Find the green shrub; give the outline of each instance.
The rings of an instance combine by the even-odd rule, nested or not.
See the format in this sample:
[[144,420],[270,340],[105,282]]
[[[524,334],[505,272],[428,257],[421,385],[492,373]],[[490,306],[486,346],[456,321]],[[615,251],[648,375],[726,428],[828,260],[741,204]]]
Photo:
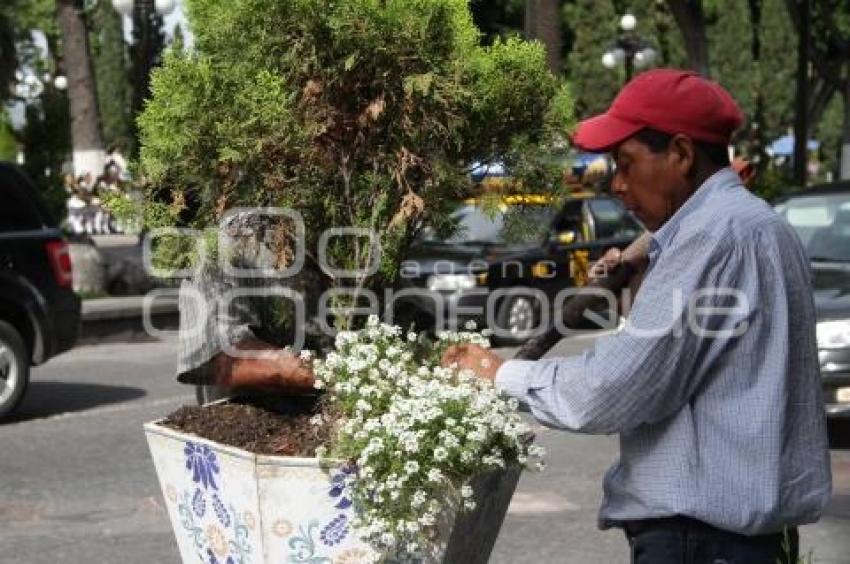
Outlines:
[[[202,229],[216,223],[225,209],[240,206],[282,206],[297,209],[305,218],[308,250],[313,248],[323,229],[338,226],[362,227],[380,234],[383,251],[379,276],[353,281],[360,287],[378,287],[392,280],[421,220],[444,220],[453,201],[469,193],[468,169],[474,161],[500,159],[529,179],[530,190],[556,190],[559,176],[539,159],[566,130],[572,117],[572,96],[548,70],[543,45],[512,39],[482,48],[465,0],[188,0],[187,5],[195,40],[195,52],[170,52],[152,78],[152,96],[139,120],[141,135],[140,171],[149,184],[148,201],[168,205],[192,202],[178,214],[182,223]],[[334,267],[351,269],[366,264],[366,242],[337,237],[329,248]]]

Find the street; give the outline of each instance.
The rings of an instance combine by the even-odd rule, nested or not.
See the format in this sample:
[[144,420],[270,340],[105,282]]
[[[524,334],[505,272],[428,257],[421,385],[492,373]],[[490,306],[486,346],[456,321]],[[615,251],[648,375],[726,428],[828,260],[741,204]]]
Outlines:
[[[5,525],[0,533],[1,561],[9,564],[86,563],[155,564],[177,563],[179,558],[141,426],[143,422],[162,417],[183,403],[194,403],[194,391],[173,381],[176,347],[171,341],[80,347],[35,370],[28,396],[15,419],[0,426],[3,454],[0,460],[0,519]],[[495,563],[628,563],[628,549],[621,531],[598,531],[595,525],[603,472],[617,456],[616,437],[584,436],[537,428],[538,441],[549,449],[548,468],[542,473],[526,473],[521,480],[491,559]],[[813,551],[813,563],[850,563],[850,450],[833,450],[834,493],[833,502],[820,523],[802,528],[804,552]],[[579,351],[592,342],[586,337],[560,343],[556,355]]]

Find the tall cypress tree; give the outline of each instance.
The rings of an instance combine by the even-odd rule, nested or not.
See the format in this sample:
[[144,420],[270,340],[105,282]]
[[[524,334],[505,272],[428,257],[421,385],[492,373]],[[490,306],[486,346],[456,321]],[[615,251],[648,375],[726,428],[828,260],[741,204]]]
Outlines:
[[130,124],[130,102],[131,90],[129,80],[129,72],[126,47],[123,36],[122,18],[108,2],[99,2],[90,16],[90,47],[92,54],[104,142],[107,147],[117,144],[123,146],[126,152],[132,152],[133,146]]

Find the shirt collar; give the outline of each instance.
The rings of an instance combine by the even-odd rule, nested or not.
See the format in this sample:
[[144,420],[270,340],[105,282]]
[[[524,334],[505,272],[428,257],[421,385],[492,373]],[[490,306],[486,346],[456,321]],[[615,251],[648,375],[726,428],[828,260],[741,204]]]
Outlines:
[[708,197],[709,193],[719,187],[737,184],[741,183],[739,175],[732,169],[727,167],[718,171],[708,178],[703,183],[685,202],[664,225],[652,234],[649,252],[650,261],[654,259],[658,253],[669,245],[676,234],[685,218],[698,209],[703,201]]

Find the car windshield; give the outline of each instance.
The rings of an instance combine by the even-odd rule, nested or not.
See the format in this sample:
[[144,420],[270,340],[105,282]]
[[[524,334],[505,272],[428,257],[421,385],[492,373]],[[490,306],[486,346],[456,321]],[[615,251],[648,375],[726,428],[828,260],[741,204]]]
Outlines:
[[803,196],[794,197],[775,208],[793,227],[802,241],[811,260],[818,261],[850,262],[850,193]]
[[554,206],[537,204],[529,205],[502,205],[493,211],[474,204],[466,204],[457,209],[452,215],[452,231],[448,237],[440,237],[435,230],[426,227],[421,239],[428,242],[438,242],[454,244],[490,244],[517,245],[539,243],[544,239],[549,229],[556,210]]

